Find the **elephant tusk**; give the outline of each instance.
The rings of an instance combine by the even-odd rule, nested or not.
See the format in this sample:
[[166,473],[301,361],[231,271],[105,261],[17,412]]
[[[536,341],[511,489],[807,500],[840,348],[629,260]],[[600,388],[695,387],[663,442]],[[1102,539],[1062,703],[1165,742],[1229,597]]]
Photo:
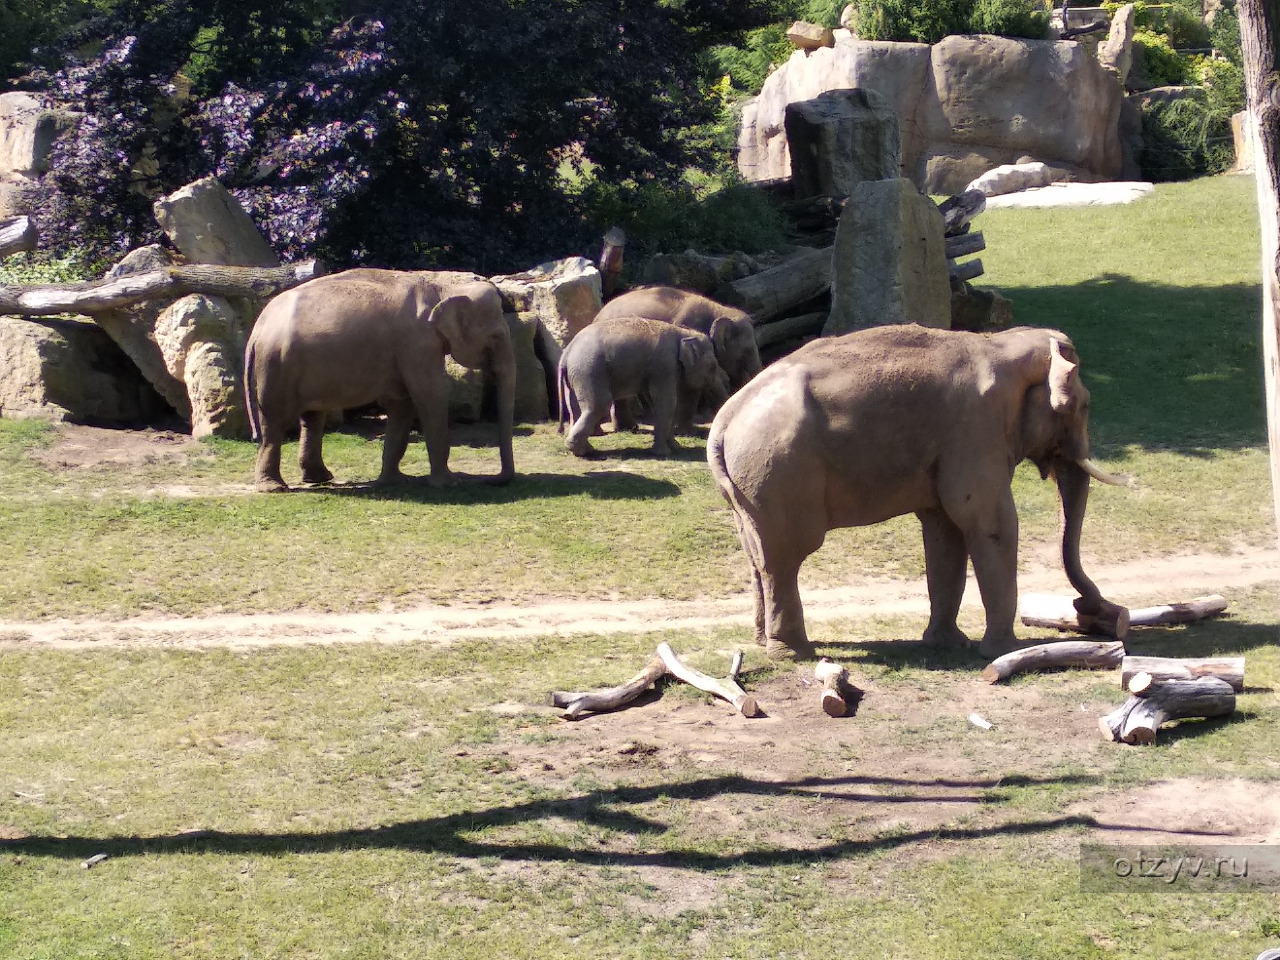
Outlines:
[[1076,461],[1077,465],[1092,478],[1107,485],[1130,487],[1134,486],[1133,480],[1130,476],[1122,474],[1114,474],[1104,470],[1090,459],[1086,458]]

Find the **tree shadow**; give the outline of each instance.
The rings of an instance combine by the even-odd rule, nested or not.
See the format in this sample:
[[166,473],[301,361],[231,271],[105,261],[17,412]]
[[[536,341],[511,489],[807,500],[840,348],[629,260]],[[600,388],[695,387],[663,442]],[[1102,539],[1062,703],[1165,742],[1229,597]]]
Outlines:
[[[0,851],[21,855],[84,859],[102,853],[111,858],[199,853],[274,856],[342,851],[392,849],[469,858],[497,857],[508,860],[554,861],[587,865],[681,867],[711,871],[744,865],[764,867],[821,862],[897,849],[924,842],[980,840],[986,837],[1032,835],[1079,827],[1134,830],[1132,826],[1110,828],[1085,815],[1033,818],[984,827],[929,828],[860,840],[836,840],[821,846],[767,847],[721,854],[692,849],[645,852],[583,849],[570,843],[505,841],[499,838],[478,839],[494,828],[515,827],[544,820],[568,820],[641,837],[666,833],[668,825],[628,808],[663,800],[700,800],[737,795],[748,797],[819,797],[831,803],[999,803],[988,791],[1004,787],[1101,785],[1100,774],[1070,774],[1050,777],[1022,776],[966,780],[921,780],[874,777],[811,777],[779,782],[736,776],[711,777],[686,783],[602,788],[574,798],[548,799],[369,828],[289,833],[204,831],[146,836],[31,836],[0,841]],[[941,796],[934,792],[911,793],[914,788],[951,789],[967,792]],[[871,792],[853,789],[864,786],[883,788],[893,792]]]

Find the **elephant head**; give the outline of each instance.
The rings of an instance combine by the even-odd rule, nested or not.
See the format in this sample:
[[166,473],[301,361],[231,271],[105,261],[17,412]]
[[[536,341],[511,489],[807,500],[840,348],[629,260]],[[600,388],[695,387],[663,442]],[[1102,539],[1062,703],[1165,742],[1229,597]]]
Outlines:
[[739,389],[762,369],[754,329],[749,316],[740,311],[726,311],[712,320],[708,334],[713,344],[717,360],[729,378],[729,385],[732,390]]
[[709,337],[691,331],[680,338],[678,356],[683,387],[691,392],[705,394],[717,407],[726,400],[729,394],[729,380],[717,358],[713,343]]
[[444,289],[445,296],[431,307],[426,322],[439,338],[442,358],[446,353],[464,367],[485,371],[493,377],[496,387],[499,430],[500,472],[491,482],[507,482],[515,475],[512,443],[516,381],[516,365],[509,327],[503,313],[500,295],[492,284],[478,281]]

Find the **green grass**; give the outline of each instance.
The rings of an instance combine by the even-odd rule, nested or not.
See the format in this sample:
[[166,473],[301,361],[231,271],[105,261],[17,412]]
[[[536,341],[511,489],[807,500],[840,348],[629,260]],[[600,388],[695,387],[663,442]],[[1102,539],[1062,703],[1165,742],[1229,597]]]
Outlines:
[[[1280,586],[1232,592],[1229,617],[1133,634],[1131,651],[1179,656],[1246,655],[1248,684],[1231,719],[1178,724],[1147,750],[1102,743],[1094,724],[1123,698],[1109,675],[1067,670],[987,687],[965,655],[921,650],[917,618],[877,614],[810,625],[819,650],[848,664],[869,694],[855,719],[820,718],[798,672],[748,649],[745,682],[774,715],[746,722],[684,685],[621,714],[566,724],[542,704],[546,690],[607,687],[635,673],[661,638],[713,674],[745,637],[737,627],[627,635],[201,650],[46,648],[0,633],[0,958],[664,957],[1083,958],[1251,956],[1280,944],[1276,893],[1081,892],[1078,844],[1095,838],[1090,803],[1126,816],[1121,794],[1168,780],[1237,778],[1266,796],[1280,777],[1280,654],[1275,617]],[[698,441],[671,462],[640,457],[640,437],[605,438],[612,459],[588,464],[571,458],[545,424],[517,437],[518,480],[507,488],[370,490],[362,485],[273,496],[248,494],[253,446],[220,441],[152,462],[67,469],[44,458],[56,436],[41,425],[0,420],[0,618],[15,620],[301,610],[338,611],[540,597],[721,597],[746,585],[728,514],[708,478]],[[1074,337],[1093,396],[1095,455],[1140,479],[1138,490],[1096,489],[1086,525],[1084,560],[1137,564],[1154,555],[1275,545],[1261,399],[1257,226],[1249,180],[1223,178],[1161,187],[1154,198],[1129,207],[984,213],[986,281],[1012,298],[1018,323],[1057,326]],[[837,584],[856,574],[920,577],[920,541],[914,520],[835,534],[805,568],[809,584]],[[1049,549],[1058,524],[1053,489],[1025,466],[1015,480],[1025,555]],[[326,441],[329,463],[345,481],[377,475],[379,442],[351,431]],[[496,470],[494,450],[462,430],[453,466],[475,474]],[[976,710],[995,724],[982,732],[965,719]],[[406,467],[425,470],[419,443]]]

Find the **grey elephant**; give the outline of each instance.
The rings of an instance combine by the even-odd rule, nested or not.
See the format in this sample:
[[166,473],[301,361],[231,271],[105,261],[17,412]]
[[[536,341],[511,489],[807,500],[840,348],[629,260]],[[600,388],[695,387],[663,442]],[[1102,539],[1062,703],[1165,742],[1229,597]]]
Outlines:
[[722,402],[727,393],[727,381],[715,358],[713,345],[707,335],[650,318],[620,317],[604,322],[594,322],[576,335],[563,352],[558,367],[559,428],[563,432],[571,421],[565,445],[580,458],[594,454],[588,440],[616,403],[636,396],[647,401],[653,417],[653,453],[668,456],[675,450],[674,423],[681,396],[697,395],[705,390]]
[[596,321],[627,316],[642,317],[664,321],[708,335],[712,340],[717,360],[726,373],[731,391],[739,389],[762,370],[751,317],[743,311],[691,292],[672,287],[659,286],[636,289],[607,302],[597,314]]
[[1079,543],[1091,477],[1110,484],[1126,482],[1101,470],[1089,458],[1089,393],[1081,381],[1075,347],[1058,331],[1023,328],[987,335],[903,325],[874,328],[812,343],[771,366],[721,408],[710,429],[706,454],[716,483],[728,502],[752,572],[757,638],[773,657],[811,657],[797,580],[800,566],[834,528],[872,524],[913,512],[922,522],[931,616],[923,641],[941,645],[968,644],[957,623],[970,558],[986,611],[986,628],[979,651],[995,657],[1017,646],[1014,633],[1018,519],[1010,486],[1015,466],[1026,458],[1057,482],[1063,515],[1062,558],[1081,613],[1105,617],[1121,610],[1104,599],[1080,566]]
[[287,430],[301,424],[299,461],[305,483],[323,483],[333,479],[321,456],[325,414],[378,401],[387,413],[379,485],[404,480],[399,468],[416,414],[422,425],[430,466],[429,483],[440,486],[454,482],[449,466],[447,354],[465,367],[489,371],[496,385],[501,470],[490,482],[505,483],[515,475],[512,448],[516,361],[497,288],[472,274],[358,269],[315,279],[274,297],[262,310],[247,344],[245,362],[246,394],[250,423],[260,443],[255,470],[256,488],[266,491],[287,490],[280,471],[281,445]]

